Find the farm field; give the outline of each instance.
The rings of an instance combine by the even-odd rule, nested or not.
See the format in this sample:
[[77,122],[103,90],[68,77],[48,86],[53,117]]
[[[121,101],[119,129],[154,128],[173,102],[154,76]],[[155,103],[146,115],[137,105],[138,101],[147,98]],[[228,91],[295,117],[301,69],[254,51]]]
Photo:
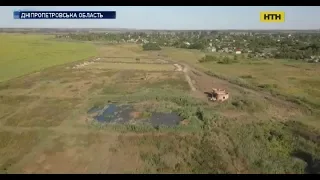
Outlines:
[[0,49],[0,82],[36,71],[52,66],[66,63],[88,58],[92,56],[96,55],[96,50],[94,46],[90,44],[84,43],[77,43],[61,42],[49,41],[46,39],[52,38],[51,36],[33,35],[4,34],[0,34],[0,42],[4,45]]
[[[280,99],[274,94],[241,86],[231,81],[204,73],[206,71],[216,72],[230,78],[251,75],[255,81],[247,80],[253,86],[255,82],[268,83],[262,72],[251,70],[251,65],[244,62],[237,64],[196,63],[198,59],[204,56],[201,52],[173,49],[165,49],[154,52],[143,51],[140,46],[130,44],[112,45],[93,45],[83,43],[75,47],[87,46],[94,49],[85,53],[80,49],[74,49],[73,53],[74,60],[69,60],[64,54],[57,56],[66,59],[58,64],[46,64],[46,69],[33,73],[34,69],[26,71],[22,77],[6,76],[8,80],[0,83],[0,173],[7,173],[313,173],[318,171],[314,161],[310,161],[304,157],[320,158],[319,129],[318,115],[314,109],[307,106]],[[223,103],[208,102],[208,97],[205,93],[210,92],[213,87],[226,89],[231,95],[230,99]],[[305,75],[294,72],[286,76],[305,79]],[[58,43],[41,37],[44,43]],[[239,72],[228,70],[228,66],[236,68]],[[297,85],[297,91],[302,92],[304,88]],[[277,68],[272,68],[274,74],[278,73]],[[284,71],[287,66],[283,65]],[[36,36],[31,38],[41,38]],[[286,93],[280,88],[281,92]]]

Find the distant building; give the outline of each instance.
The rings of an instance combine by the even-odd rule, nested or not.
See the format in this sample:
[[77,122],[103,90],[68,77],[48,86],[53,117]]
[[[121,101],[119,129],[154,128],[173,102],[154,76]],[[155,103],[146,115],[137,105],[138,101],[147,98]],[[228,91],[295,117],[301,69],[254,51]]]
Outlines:
[[143,43],[146,43],[144,44],[149,43],[149,41],[145,39],[142,39]]
[[143,43],[143,40],[142,39],[138,39],[136,42],[136,43],[141,44]]
[[188,42],[184,42],[185,45],[190,46],[190,43]]
[[217,52],[217,49],[214,47],[208,47],[207,50],[209,52]]
[[236,49],[235,53],[237,54],[241,54],[242,53],[240,49]]
[[230,49],[226,47],[226,48],[221,49],[225,52],[228,52],[229,50]]

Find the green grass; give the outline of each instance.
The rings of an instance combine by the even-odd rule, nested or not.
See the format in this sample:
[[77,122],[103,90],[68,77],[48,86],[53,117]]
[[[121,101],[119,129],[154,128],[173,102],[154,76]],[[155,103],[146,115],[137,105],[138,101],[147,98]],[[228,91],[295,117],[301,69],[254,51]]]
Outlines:
[[52,36],[38,35],[4,34],[0,34],[0,41],[3,46],[0,49],[0,82],[20,76],[52,66],[66,63],[83,59],[96,55],[96,48],[91,44],[85,43],[81,43],[59,42],[50,40],[48,39]]

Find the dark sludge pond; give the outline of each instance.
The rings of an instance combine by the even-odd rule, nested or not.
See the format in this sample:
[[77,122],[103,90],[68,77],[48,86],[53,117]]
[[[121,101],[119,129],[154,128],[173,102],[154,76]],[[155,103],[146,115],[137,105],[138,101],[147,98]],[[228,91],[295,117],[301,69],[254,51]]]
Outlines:
[[167,113],[157,112],[149,113],[148,117],[146,117],[142,116],[143,112],[139,112],[135,111],[131,105],[122,105],[110,104],[103,107],[92,107],[87,113],[90,115],[94,114],[93,119],[101,123],[125,124],[134,124],[138,123],[145,124],[150,124],[155,127],[162,126],[160,125],[172,127],[179,125],[179,123],[184,119],[175,113]]

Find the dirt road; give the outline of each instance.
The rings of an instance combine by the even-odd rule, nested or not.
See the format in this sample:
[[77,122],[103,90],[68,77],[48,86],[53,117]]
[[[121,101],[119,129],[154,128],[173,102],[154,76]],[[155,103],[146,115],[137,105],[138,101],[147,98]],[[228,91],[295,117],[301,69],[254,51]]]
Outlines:
[[196,89],[192,82],[192,81],[188,73],[189,71],[188,67],[186,66],[185,65],[182,69],[182,66],[179,64],[175,64],[173,65],[177,67],[177,71],[182,71],[184,73],[186,80],[187,81],[189,85],[191,90],[194,91],[196,91]]

